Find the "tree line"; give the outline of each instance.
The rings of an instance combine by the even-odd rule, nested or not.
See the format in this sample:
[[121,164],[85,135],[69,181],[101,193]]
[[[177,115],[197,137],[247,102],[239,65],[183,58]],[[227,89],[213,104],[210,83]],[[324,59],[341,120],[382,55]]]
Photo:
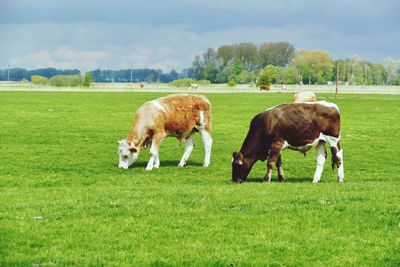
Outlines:
[[[383,63],[374,63],[367,61],[356,55],[346,59],[333,60],[328,52],[319,50],[314,51],[308,50],[302,50],[296,51],[293,45],[286,42],[264,43],[258,46],[250,42],[230,45],[224,45],[217,48],[210,48],[200,55],[194,57],[191,67],[185,69],[180,73],[174,70],[164,74],[160,69],[135,69],[105,70],[97,69],[89,72],[94,82],[159,82],[168,83],[175,80],[187,78],[199,80],[207,80],[213,83],[223,83],[238,84],[254,83],[267,85],[271,84],[324,84],[335,81],[338,75],[338,81],[343,84],[374,85],[400,85],[400,61],[395,60],[390,57],[383,59]],[[28,70],[21,68],[0,69],[0,81],[20,81],[24,80],[31,81],[33,76],[41,76],[49,79],[58,75],[77,75],[81,73],[78,69],[61,70],[53,68],[45,68],[33,70]]]
[[336,74],[338,74],[338,82],[345,84],[374,85],[400,85],[400,61],[395,60],[390,57],[384,59],[382,64],[369,62],[356,55],[348,59],[332,60],[331,56],[328,52],[319,50],[314,51],[308,50],[304,50],[296,51],[293,45],[286,42],[278,42],[274,43],[265,43],[258,46],[252,43],[244,43],[229,45],[224,45],[216,49],[210,48],[205,51],[202,55],[196,55],[192,63],[194,78],[201,80],[208,80],[212,83],[226,83],[230,81],[236,83],[248,83],[252,82],[260,84],[282,83],[283,84],[327,84],[325,83],[336,81]]
[[[192,68],[188,68],[179,73],[175,70],[165,73],[158,69],[133,69],[111,70],[102,70],[98,69],[91,71],[85,74],[90,74],[94,82],[162,82],[166,83],[183,78],[193,78]],[[45,68],[32,70],[28,70],[21,68],[11,68],[9,69],[0,70],[0,81],[20,81],[24,80],[28,81],[32,81],[32,77],[38,76],[43,77],[48,80],[55,76],[74,76],[82,74],[79,69],[72,69],[62,70],[54,68]]]

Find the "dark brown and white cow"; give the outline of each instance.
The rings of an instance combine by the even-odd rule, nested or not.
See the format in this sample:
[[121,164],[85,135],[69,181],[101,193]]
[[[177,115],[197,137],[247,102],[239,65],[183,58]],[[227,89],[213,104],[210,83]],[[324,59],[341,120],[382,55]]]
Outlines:
[[340,128],[340,115],[337,105],[323,101],[318,102],[282,104],[266,110],[255,116],[251,122],[249,131],[239,152],[233,152],[232,171],[232,181],[240,183],[245,181],[254,163],[259,160],[264,161],[268,158],[267,165],[267,173],[264,178],[264,182],[270,182],[272,170],[276,164],[278,171],[278,180],[284,182],[284,176],[281,159],[281,151],[286,148],[299,151],[305,155],[312,148],[316,148],[317,167],[314,176],[313,182],[319,182],[321,177],[326,157],[326,152],[325,143],[329,144],[332,154],[332,168],[336,165],[338,169],[338,182],[343,182],[344,178],[343,159],[343,151],[339,142],[341,129]]
[[161,142],[168,136],[176,137],[180,141],[185,137],[185,152],[178,165],[179,167],[183,167],[192,151],[194,146],[194,134],[200,131],[205,150],[205,157],[203,167],[208,167],[210,163],[210,158],[212,142],[211,135],[211,104],[206,97],[201,95],[177,94],[156,99],[145,103],[135,112],[135,119],[129,134],[125,140],[119,141],[119,168],[127,169],[138,157],[140,150],[150,146],[150,158],[147,165],[146,170],[151,170],[159,167],[160,163],[158,153]]

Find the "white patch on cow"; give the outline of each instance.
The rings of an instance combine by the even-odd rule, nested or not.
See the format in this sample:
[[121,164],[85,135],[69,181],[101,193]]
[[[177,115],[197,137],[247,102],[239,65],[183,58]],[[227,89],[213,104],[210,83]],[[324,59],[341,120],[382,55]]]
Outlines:
[[304,153],[308,151],[317,146],[320,141],[325,141],[325,135],[321,133],[320,132],[320,136],[311,143],[307,144],[303,146],[294,146],[290,145],[287,141],[285,141],[282,149],[283,150],[287,148],[292,150],[299,151],[302,153]]
[[131,147],[128,144],[126,140],[121,140],[123,141],[118,141],[120,145],[119,146],[118,150],[119,158],[119,162],[118,167],[120,168],[127,169],[134,163],[138,156],[139,152],[138,149],[136,153],[132,153],[130,150]]
[[202,126],[205,125],[204,120],[204,115],[203,111],[200,111],[200,123]]
[[279,106],[280,105],[276,105],[276,106],[266,109],[265,111],[268,111],[273,109]]
[[[316,104],[316,103],[324,106],[334,108],[340,113],[338,106],[334,103],[329,102],[322,100],[323,101],[311,102],[299,102],[298,104],[302,103],[305,104]],[[297,103],[292,103],[295,104]]]
[[163,111],[163,112],[167,113],[163,106],[157,101],[154,100],[150,102],[152,103],[152,104]]

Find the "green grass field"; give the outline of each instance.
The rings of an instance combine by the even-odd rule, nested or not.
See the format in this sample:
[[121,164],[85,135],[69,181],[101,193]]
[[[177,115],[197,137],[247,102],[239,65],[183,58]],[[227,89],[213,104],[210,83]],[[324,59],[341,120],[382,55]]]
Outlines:
[[[0,92],[0,265],[54,266],[123,265],[222,266],[273,265],[309,266],[400,266],[400,95],[343,95],[339,100],[327,99],[338,104],[342,118],[342,135],[341,144],[344,150],[345,183],[336,183],[336,172],[330,168],[330,152],[320,183],[311,184],[316,165],[314,150],[306,157],[296,151],[284,151],[282,156],[286,179],[284,184],[278,183],[276,169],[270,184],[261,183],[266,171],[266,162],[257,162],[245,184],[231,183],[231,168],[232,152],[240,149],[252,118],[267,108],[291,100],[292,94],[267,93],[259,94],[206,94],[213,106],[213,146],[210,168],[202,168],[204,152],[199,134],[196,138],[196,146],[185,168],[176,167],[184,151],[184,145],[172,138],[165,139],[160,150],[161,167],[150,172],[145,171],[149,150],[142,151],[137,162],[128,170],[118,169],[117,140],[126,138],[132,124],[134,111],[146,101],[166,95],[159,93],[19,92]],[[320,100],[334,95],[317,95]]]

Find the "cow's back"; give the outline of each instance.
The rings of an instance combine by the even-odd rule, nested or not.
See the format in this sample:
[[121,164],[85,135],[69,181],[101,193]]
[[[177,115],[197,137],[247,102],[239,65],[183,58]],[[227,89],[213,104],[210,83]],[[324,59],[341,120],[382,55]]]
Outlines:
[[203,96],[199,95],[185,94],[179,94],[175,95],[172,95],[158,99],[159,103],[166,109],[165,118],[165,131],[170,132],[184,133],[193,128],[197,125],[202,121],[209,125],[207,130],[211,131],[211,105],[207,98]]
[[260,114],[263,118],[264,123],[263,127],[266,135],[274,140],[281,139],[288,141],[292,145],[303,145],[316,139],[322,133],[334,137],[338,137],[340,133],[340,116],[336,105],[325,102],[317,102],[313,103],[292,103],[279,105]]

